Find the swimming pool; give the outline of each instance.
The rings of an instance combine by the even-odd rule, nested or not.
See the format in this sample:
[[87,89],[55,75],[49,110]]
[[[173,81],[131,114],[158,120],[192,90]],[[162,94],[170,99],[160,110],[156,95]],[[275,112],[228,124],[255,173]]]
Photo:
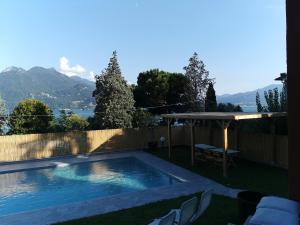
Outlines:
[[166,186],[180,183],[180,181],[174,177],[164,173],[145,163],[134,157],[127,157],[125,158],[109,159],[98,161],[81,163],[68,165],[62,163],[55,167],[38,169],[26,170],[10,173],[4,173],[0,174],[0,216],[15,213],[45,208],[53,206],[76,202],[102,197],[117,195],[118,194],[144,190],[152,188]]

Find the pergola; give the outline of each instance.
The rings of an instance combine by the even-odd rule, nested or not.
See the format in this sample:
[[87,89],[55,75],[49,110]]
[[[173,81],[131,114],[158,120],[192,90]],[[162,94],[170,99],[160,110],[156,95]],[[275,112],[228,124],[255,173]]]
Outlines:
[[283,117],[287,115],[285,112],[260,113],[232,112],[201,112],[197,113],[185,113],[165,114],[161,115],[167,119],[168,129],[168,152],[169,158],[171,158],[172,144],[172,135],[171,124],[174,119],[184,119],[189,121],[191,132],[191,164],[194,165],[195,145],[195,131],[194,127],[196,120],[208,120],[213,121],[211,120],[217,121],[223,132],[223,175],[227,178],[227,160],[228,138],[228,128],[231,122],[234,121],[254,119],[269,118],[274,118]]

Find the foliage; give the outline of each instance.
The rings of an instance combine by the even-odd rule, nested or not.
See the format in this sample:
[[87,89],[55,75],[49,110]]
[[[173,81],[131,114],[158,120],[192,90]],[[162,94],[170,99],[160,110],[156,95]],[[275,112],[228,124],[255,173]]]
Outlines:
[[188,93],[189,83],[189,79],[185,76],[183,74],[177,73],[170,73],[168,84],[169,82],[169,86],[168,91],[166,98],[167,100],[167,104],[171,106],[168,107],[169,112],[174,112],[176,113],[185,112],[191,109],[192,103],[191,105],[192,101],[191,96],[186,93]]
[[123,128],[132,126],[132,116],[134,108],[134,102],[132,90],[130,86],[126,82],[122,76],[121,72],[117,58],[117,53],[114,51],[107,68],[99,75],[96,76],[96,90],[92,93],[96,100],[95,115],[95,126],[98,128]]
[[133,127],[147,127],[151,126],[152,120],[153,115],[149,112],[141,109],[136,109],[133,115],[133,119],[132,123]]
[[[260,97],[258,93],[256,95],[256,99],[257,111],[260,112],[282,112],[287,111],[287,87],[285,81],[283,87],[281,94],[280,92],[280,95],[277,88],[275,88],[264,92],[265,98],[267,105],[263,106],[260,101]],[[268,119],[262,119],[259,121],[244,121],[243,124],[242,129],[255,132],[270,133],[272,124],[275,121],[272,121]],[[276,122],[276,134],[283,135],[287,135],[287,119],[285,118],[277,118],[275,122]]]
[[43,133],[51,131],[53,124],[53,116],[52,112],[48,106],[42,102],[34,99],[25,99],[18,104],[14,109],[10,116],[9,123],[10,129],[11,127],[10,133],[15,134],[41,133]]
[[217,107],[217,111],[220,112],[243,112],[242,107],[241,109],[240,105],[236,105],[229,103],[219,103]]
[[2,98],[1,97],[0,95],[0,133],[3,133],[3,128],[7,123],[6,111],[6,107],[4,102]]
[[[167,104],[167,95],[169,87],[168,81],[170,76],[168,72],[161,71],[158,69],[153,69],[148,71],[140,73],[137,82],[137,86],[134,91],[134,96],[136,103],[136,107],[152,107],[163,106]],[[166,112],[166,108],[162,107],[150,109],[151,113],[161,113]]]
[[279,94],[278,88],[274,88],[273,90],[269,90],[264,92],[264,95],[267,105],[263,107],[260,101],[260,97],[258,93],[256,95],[256,99],[257,111],[260,112],[286,112],[287,110],[287,86],[286,82],[284,82],[282,91]]
[[213,84],[211,81],[208,86],[207,93],[206,91],[205,104],[205,111],[208,112],[213,112],[217,111],[217,105],[216,96]]
[[256,98],[257,112],[261,112],[265,111],[265,109],[262,105],[260,100],[260,96],[258,92],[256,94]]
[[283,87],[281,92],[280,95],[280,105],[281,109],[279,109],[283,112],[287,112],[288,110],[287,105],[288,107],[288,103],[287,88],[287,81],[286,79],[283,83]]
[[84,118],[78,115],[71,112],[66,113],[65,110],[61,110],[60,112],[60,116],[58,120],[58,125],[59,131],[81,131],[86,130],[89,125],[88,121]]
[[191,100],[190,95],[187,95],[187,91],[189,87],[189,81],[187,77],[182,74],[178,73],[173,73],[162,71],[158,69],[153,69],[148,71],[140,73],[138,77],[137,85],[134,89],[134,96],[136,103],[136,107],[149,108],[149,111],[154,114],[158,114],[170,112],[185,112],[190,108],[190,104]]
[[193,110],[196,111],[203,111],[204,107],[205,94],[209,83],[211,82],[211,79],[209,79],[209,73],[205,68],[205,64],[198,58],[198,54],[195,52],[191,58],[189,60],[189,65],[184,67],[185,72],[185,76],[189,79],[189,88],[187,89],[188,93],[186,93],[189,97],[190,95],[193,102]]
[[272,112],[279,112],[280,110],[279,99],[279,95],[277,87],[272,90],[266,91],[264,92],[265,98],[267,105],[267,111]]

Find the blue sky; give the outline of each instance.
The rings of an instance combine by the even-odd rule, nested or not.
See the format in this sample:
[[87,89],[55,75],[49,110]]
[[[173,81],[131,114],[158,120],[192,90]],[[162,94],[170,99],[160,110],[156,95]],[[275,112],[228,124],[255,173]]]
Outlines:
[[284,0],[157,0],[25,0],[0,0],[0,70],[13,65],[28,69],[34,66],[53,67],[70,75],[78,74],[83,77],[90,78],[93,73],[99,73],[107,64],[113,50],[117,50],[123,75],[130,83],[135,83],[139,72],[153,68],[157,68],[172,72],[183,72],[182,68],[188,63],[188,58],[196,51],[204,62],[212,77],[216,79],[215,87],[217,94],[232,93],[256,89],[272,83],[275,77],[280,73],[286,71],[285,40],[285,11]]

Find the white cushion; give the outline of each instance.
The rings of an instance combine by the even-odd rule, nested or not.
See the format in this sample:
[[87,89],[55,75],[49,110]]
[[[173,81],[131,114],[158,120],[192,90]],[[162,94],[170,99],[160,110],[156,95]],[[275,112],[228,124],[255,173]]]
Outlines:
[[249,222],[249,225],[299,225],[299,221],[298,217],[294,214],[289,213],[285,211],[275,210],[277,209],[262,208],[258,208],[255,213],[252,217]]
[[298,216],[300,212],[300,205],[298,202],[283,198],[272,196],[265,196],[267,197],[263,197],[257,206],[257,208],[268,208],[281,210],[294,214]]
[[198,149],[202,149],[207,150],[208,149],[217,148],[215,146],[204,144],[195,144],[195,148]]

